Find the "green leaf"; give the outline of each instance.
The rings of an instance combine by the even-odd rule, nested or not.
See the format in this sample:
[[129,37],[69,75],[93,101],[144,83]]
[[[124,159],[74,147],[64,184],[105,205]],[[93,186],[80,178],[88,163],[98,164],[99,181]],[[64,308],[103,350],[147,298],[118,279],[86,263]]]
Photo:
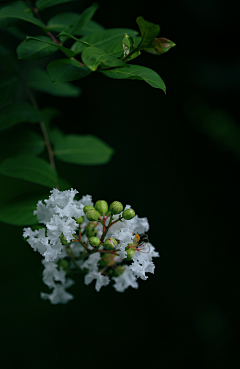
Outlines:
[[23,179],[24,180],[42,185],[51,188],[55,187],[57,180],[57,174],[55,170],[51,167],[49,163],[42,159],[29,155],[23,155],[16,157],[7,159],[3,161],[0,165],[0,173],[6,176]]
[[91,73],[88,68],[86,68],[80,65],[80,64],[77,60],[69,59],[58,59],[49,63],[47,67],[47,71],[51,79],[54,84],[58,82],[64,82],[76,80],[80,79],[90,74]]
[[94,4],[83,11],[83,12],[71,27],[69,31],[70,34],[76,34],[76,32],[78,33],[91,18],[92,18],[99,6],[97,3],[94,3]]
[[0,207],[0,221],[9,224],[21,226],[29,226],[38,223],[37,216],[32,214],[35,209],[36,211],[37,204],[40,199],[39,197],[33,197],[29,199],[29,196],[25,196],[25,198],[21,197],[12,200],[6,204]]
[[71,38],[85,46],[88,47],[92,46],[92,45],[86,42],[80,40],[74,36],[64,31],[63,31],[57,36],[68,36],[66,37]]
[[166,52],[176,45],[176,44],[172,42],[172,41],[165,38],[155,38],[148,47],[143,49],[145,51],[152,54],[156,55],[160,55]]
[[45,41],[39,38],[28,36],[27,35],[25,42],[30,42],[28,41],[33,40],[48,44],[54,46],[56,48],[57,48],[63,52],[69,57],[72,57],[76,54],[73,51],[58,44],[54,42],[50,41]]
[[60,128],[54,128],[49,131],[49,136],[51,143],[55,144],[53,145],[57,144],[57,142],[64,138],[64,133],[60,130],[58,129]]
[[160,31],[160,26],[147,21],[145,21],[143,17],[138,17],[136,21],[139,27],[141,34],[142,39],[138,47],[140,50],[150,45],[153,40],[157,37]]
[[55,144],[54,151],[56,158],[62,161],[72,163],[84,165],[95,165],[104,164],[108,162],[113,154],[114,150],[102,140],[94,136],[90,135],[67,135],[62,138]]
[[61,191],[64,191],[70,189],[72,187],[70,183],[65,179],[61,178],[60,177],[58,182],[59,186],[59,190]]
[[17,102],[0,110],[0,131],[9,127],[15,124],[23,122],[29,122],[33,123],[41,121],[41,116],[39,112],[34,108],[32,106],[25,102]]
[[[65,32],[69,31],[70,27],[78,20],[80,16],[83,16],[77,13],[69,12],[65,12],[67,13],[62,13],[58,14],[49,20],[48,23],[47,27],[49,31],[54,31],[58,32],[65,31]],[[96,32],[101,31],[105,28],[93,20],[89,20],[81,29],[74,32],[75,35],[84,35]]]
[[84,64],[88,66],[92,71],[96,70],[100,64],[104,64],[104,66],[115,67],[119,66],[120,67],[126,66],[126,64],[120,60],[106,54],[105,51],[95,47],[88,47],[83,51],[82,56],[82,60]]
[[[57,51],[55,46],[50,45],[52,44],[44,43],[39,43],[41,42],[34,40],[32,40],[26,43],[25,41],[24,41],[19,44],[16,51],[17,51],[18,59],[35,59],[44,57],[49,55]],[[51,42],[51,38],[50,38],[46,36],[37,36],[38,40],[42,40],[44,42]]]
[[56,5],[63,3],[69,2],[71,1],[75,1],[73,0],[37,0],[35,4],[35,5],[38,10],[42,10],[53,6]]
[[[15,25],[19,23],[20,22],[22,22],[18,20],[20,19],[5,17],[7,18],[1,18],[0,21],[0,28],[10,27]],[[21,12],[24,11],[28,8],[25,2],[21,1],[11,2],[11,8],[14,9],[14,8],[19,11]],[[6,4],[2,4],[4,5],[0,5],[0,13],[2,8],[6,7]],[[9,8],[9,5],[8,6]]]
[[46,107],[41,110],[41,115],[44,122],[48,129],[49,126],[52,120],[58,116],[62,115],[61,114],[61,111],[55,108],[50,107]]
[[[126,58],[129,61],[135,58],[141,54],[141,53],[137,48],[135,45],[135,39],[132,37],[127,35],[127,33],[126,32],[122,41],[122,44],[124,52],[123,55],[121,55],[120,59],[122,60]],[[135,50],[137,50],[136,52],[132,52]],[[133,53],[129,56],[127,56],[131,53]]]
[[35,132],[24,130],[21,128],[14,128],[14,134],[10,135],[8,131],[2,132],[0,138],[0,159],[1,161],[6,158],[14,156],[19,155],[25,154],[38,155],[43,152],[45,148],[45,144],[44,139],[40,135],[35,133]]
[[54,85],[49,76],[45,70],[38,68],[34,68],[36,69],[32,69],[28,76],[28,80],[27,85],[31,88],[38,91],[44,92],[48,94],[53,96],[66,97],[77,97],[81,94],[81,90],[80,87],[75,86],[69,83],[64,83],[60,82],[56,85]]
[[16,3],[18,3],[19,4],[14,3],[8,6],[4,7],[0,10],[0,21],[2,20],[17,19],[23,20],[31,23],[42,28],[42,29],[46,29],[44,25],[41,21],[34,17],[34,16],[31,9],[27,6],[25,2],[21,1]]
[[19,79],[15,76],[9,78],[9,75],[0,85],[0,108],[4,106],[8,101],[14,98],[17,93],[19,89],[21,84],[20,85]]
[[140,66],[134,65],[129,65],[125,68],[121,68],[107,71],[101,71],[101,74],[102,73],[108,77],[116,79],[136,79],[143,80],[153,87],[161,89],[165,92],[166,92],[166,87],[163,81],[159,75],[154,71],[148,68]]
[[[88,43],[105,51],[105,49],[109,47],[109,43],[110,43],[114,40],[118,39],[120,40],[121,48],[122,46],[122,37],[123,39],[125,33],[128,33],[129,36],[135,36],[139,33],[138,32],[130,29],[120,28],[112,28],[114,29],[109,29],[98,32],[82,37],[79,41],[83,41]],[[85,48],[85,46],[80,44],[79,42],[76,42],[72,45],[71,50],[72,50],[77,54],[81,53]]]

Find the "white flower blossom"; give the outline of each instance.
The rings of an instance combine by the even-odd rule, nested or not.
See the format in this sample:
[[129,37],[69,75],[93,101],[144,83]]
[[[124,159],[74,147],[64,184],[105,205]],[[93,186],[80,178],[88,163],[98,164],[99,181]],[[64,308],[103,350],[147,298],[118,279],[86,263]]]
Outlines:
[[100,273],[96,271],[91,271],[91,272],[85,275],[85,277],[84,281],[86,285],[90,284],[94,279],[96,279],[96,283],[95,288],[98,293],[103,285],[104,286],[105,286],[109,284],[110,280],[108,276],[105,276]]
[[123,273],[119,277],[115,277],[111,278],[115,281],[115,284],[112,286],[119,292],[124,292],[126,288],[127,288],[130,286],[133,288],[137,289],[138,287],[138,283],[136,282],[136,278],[135,276],[128,266],[125,266],[125,269]]
[[71,279],[67,279],[67,281],[63,284],[55,284],[53,290],[51,294],[49,294],[41,292],[40,297],[45,300],[49,299],[52,304],[56,304],[60,303],[65,304],[67,303],[75,297],[71,294],[65,291],[65,289],[71,287],[75,282]]
[[[140,245],[140,236],[149,230],[148,218],[140,218],[136,216],[130,220],[121,219],[123,212],[117,215],[101,219],[95,227],[97,233],[95,237],[101,238],[103,234],[103,223],[106,228],[111,218],[114,223],[108,230],[97,251],[89,243],[89,235],[86,231],[89,222],[83,210],[85,205],[93,206],[92,197],[88,195],[84,196],[79,200],[73,200],[78,191],[73,189],[65,191],[53,189],[48,199],[38,202],[36,213],[39,222],[43,223],[46,227],[33,231],[29,228],[25,228],[23,234],[34,251],[38,251],[44,258],[42,262],[44,267],[43,274],[43,281],[53,292],[40,294],[43,299],[49,299],[52,304],[62,303],[64,304],[73,299],[72,295],[64,290],[76,282],[66,277],[70,271],[86,273],[84,281],[87,285],[96,279],[95,290],[100,291],[101,287],[106,286],[111,282],[109,277],[112,273],[113,286],[117,292],[122,292],[129,287],[138,288],[137,278],[148,279],[147,273],[154,273],[155,266],[152,258],[160,256],[151,243]],[[117,240],[117,246],[115,250],[107,250],[103,243],[106,238],[113,238]],[[130,244],[133,251],[132,263],[128,266],[131,253],[126,253]],[[80,225],[75,221],[80,217],[84,217],[84,221]],[[116,274],[118,266],[123,273],[119,275]],[[131,208],[130,204],[126,206],[124,210]]]

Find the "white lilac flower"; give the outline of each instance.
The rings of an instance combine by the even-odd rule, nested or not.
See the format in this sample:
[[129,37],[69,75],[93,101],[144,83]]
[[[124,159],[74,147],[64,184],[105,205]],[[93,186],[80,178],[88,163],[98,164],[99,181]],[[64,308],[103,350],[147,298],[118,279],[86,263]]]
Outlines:
[[110,280],[108,276],[105,276],[100,273],[96,271],[91,271],[91,272],[85,275],[85,277],[84,281],[86,285],[90,284],[94,279],[96,279],[96,283],[95,288],[97,292],[99,292],[102,286],[107,286],[110,282]]
[[58,268],[57,270],[57,265],[53,262],[46,262],[46,260],[42,260],[42,264],[43,264],[45,268],[43,272],[43,281],[49,288],[53,288],[55,285],[55,281],[59,281],[63,284],[64,284],[66,279],[65,280],[66,273],[61,267],[59,272]]
[[119,277],[115,277],[111,278],[115,281],[115,284],[112,286],[119,292],[124,292],[126,288],[127,288],[130,286],[133,288],[137,289],[138,288],[138,284],[136,281],[137,278],[135,276],[128,266],[125,266],[125,269],[123,273]]
[[72,281],[74,280],[68,279],[67,280],[64,284],[55,284],[53,290],[51,294],[49,294],[41,292],[40,297],[45,300],[49,299],[52,304],[58,304],[60,303],[65,304],[67,303],[75,297],[71,294],[65,291],[65,289],[70,287],[76,282]]
[[[123,205],[117,201],[113,202],[110,207],[112,213],[107,216],[108,203],[103,200],[97,201],[94,209],[91,195],[84,196],[79,200],[73,200],[78,191],[74,190],[61,191],[53,189],[48,199],[38,202],[36,213],[39,222],[45,224],[44,228],[33,231],[29,228],[25,228],[23,234],[34,251],[38,251],[44,258],[42,262],[44,266],[43,281],[48,287],[53,289],[52,294],[41,293],[42,299],[49,299],[52,304],[65,303],[73,299],[72,295],[64,290],[72,285],[74,281],[65,277],[71,272],[78,273],[85,273],[84,281],[87,285],[96,280],[95,287],[96,291],[100,291],[101,287],[110,284],[110,276],[114,282],[113,286],[117,292],[122,292],[129,287],[138,288],[137,278],[148,279],[147,273],[154,273],[154,267],[153,258],[160,256],[151,243],[144,244],[147,239],[146,233],[149,229],[148,218],[139,218],[128,204],[123,211]],[[94,217],[90,214],[94,212]]]

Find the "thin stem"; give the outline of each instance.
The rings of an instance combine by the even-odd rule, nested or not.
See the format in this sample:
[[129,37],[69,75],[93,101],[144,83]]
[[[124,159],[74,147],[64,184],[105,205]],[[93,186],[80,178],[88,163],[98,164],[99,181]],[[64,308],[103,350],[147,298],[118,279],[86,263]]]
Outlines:
[[[53,151],[51,146],[49,138],[46,127],[44,121],[42,121],[41,120],[40,125],[44,138],[45,142],[48,152],[50,163],[50,164],[55,171],[56,169]],[[31,90],[25,85],[24,86],[32,103],[35,108],[39,109],[39,107],[35,98]],[[57,186],[58,188],[58,183]]]

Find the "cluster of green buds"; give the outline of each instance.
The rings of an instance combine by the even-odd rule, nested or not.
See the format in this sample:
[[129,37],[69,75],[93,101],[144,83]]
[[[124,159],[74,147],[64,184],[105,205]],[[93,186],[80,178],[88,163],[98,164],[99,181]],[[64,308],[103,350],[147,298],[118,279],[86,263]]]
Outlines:
[[[105,200],[98,200],[94,207],[90,205],[85,205],[83,210],[86,216],[89,221],[85,229],[86,235],[89,240],[89,243],[92,247],[97,248],[102,245],[103,245],[106,250],[115,250],[119,242],[113,238],[107,238],[104,242],[104,237],[111,225],[123,219],[128,220],[135,218],[135,211],[132,209],[127,209],[123,211],[123,206],[121,202],[117,201],[112,202],[109,207]],[[96,236],[98,232],[95,227],[100,223],[103,225],[103,236],[101,239]],[[122,213],[118,220],[112,222],[113,215],[117,215]],[[80,225],[83,221],[84,217],[81,217],[76,220]],[[108,226],[105,225],[105,221],[110,216],[110,220]]]

